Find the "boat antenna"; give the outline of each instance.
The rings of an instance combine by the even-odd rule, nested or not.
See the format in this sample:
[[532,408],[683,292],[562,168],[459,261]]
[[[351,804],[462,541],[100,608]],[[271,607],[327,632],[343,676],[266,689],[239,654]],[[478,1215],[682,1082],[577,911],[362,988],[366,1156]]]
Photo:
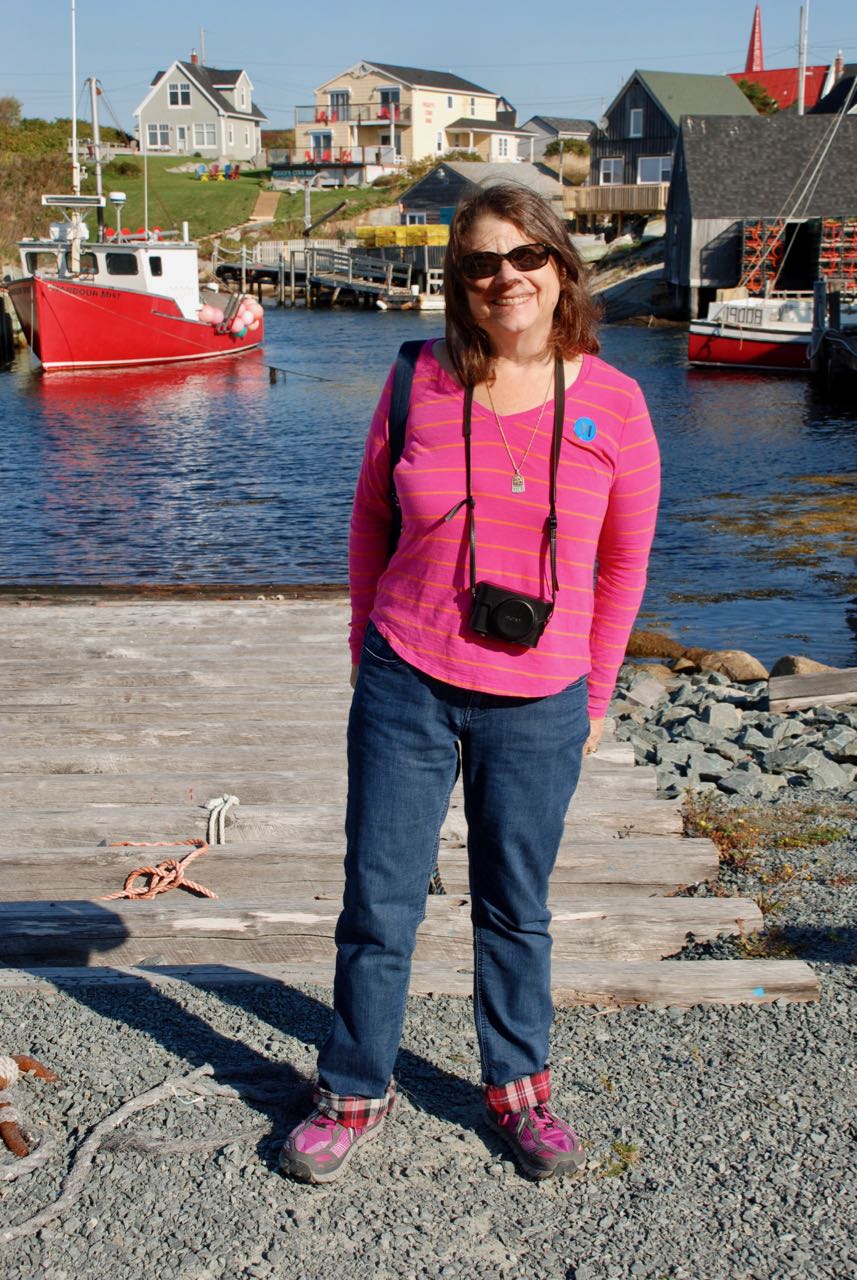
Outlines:
[[146,142],[146,128],[141,119],[140,128],[140,139],[143,156],[143,176],[144,214],[143,223],[145,232],[148,239],[149,227],[148,202],[148,154]]
[[[95,171],[96,193],[100,198],[103,194],[100,137],[100,125],[98,113],[97,99],[100,91],[96,77],[89,77],[88,82],[90,90],[92,129],[92,138],[93,156]],[[104,237],[104,214],[103,205],[99,205],[97,209],[98,241],[102,241]]]
[[74,195],[80,195],[81,177],[81,172],[78,153],[76,88],[77,78],[76,21],[76,0],[71,0],[71,42],[72,64],[72,191]]

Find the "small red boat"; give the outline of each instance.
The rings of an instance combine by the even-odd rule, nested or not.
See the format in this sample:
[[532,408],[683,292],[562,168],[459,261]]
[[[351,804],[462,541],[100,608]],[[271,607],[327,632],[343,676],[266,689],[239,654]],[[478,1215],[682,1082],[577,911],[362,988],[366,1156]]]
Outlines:
[[809,372],[813,304],[811,295],[774,295],[766,297],[749,297],[711,303],[706,318],[691,321],[688,344],[688,358],[691,364],[782,371]]
[[259,304],[240,295],[199,290],[197,245],[184,232],[180,238],[154,230],[133,234],[99,230],[98,239],[91,241],[81,215],[86,208],[104,209],[104,196],[42,197],[45,203],[64,206],[72,215],[65,221],[52,224],[50,239],[22,241],[19,246],[24,278],[9,281],[6,286],[28,344],[46,371],[179,362],[230,356],[259,347],[263,339],[263,320]]

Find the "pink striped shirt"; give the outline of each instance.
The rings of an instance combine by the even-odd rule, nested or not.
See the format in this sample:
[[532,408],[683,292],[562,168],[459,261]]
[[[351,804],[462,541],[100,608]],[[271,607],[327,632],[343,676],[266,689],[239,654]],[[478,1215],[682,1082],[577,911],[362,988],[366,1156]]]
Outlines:
[[[543,696],[555,693],[589,672],[589,711],[592,718],[604,716],[643,592],[659,492],[659,455],[645,402],[638,384],[598,358],[586,354],[576,380],[566,391],[564,433],[557,480],[557,569],[560,586],[554,612],[536,648],[526,648],[474,633],[469,627],[468,516],[464,505],[449,523],[443,517],[467,494],[462,430],[463,390],[434,357],[431,341],[425,345],[416,364],[404,450],[396,471],[396,487],[403,513],[402,535],[392,559],[387,563],[390,524],[388,414],[392,381],[388,378],[369,431],[353,509],[350,540],[351,648],[357,663],[368,618],[401,658],[429,675],[452,685],[505,696]],[[552,588],[545,525],[548,512],[553,403],[549,401],[524,467],[525,493],[511,493],[512,468],[493,414],[474,400],[472,422],[472,485],[475,502],[478,577],[549,601]],[[541,407],[500,419],[514,458],[523,457]]]

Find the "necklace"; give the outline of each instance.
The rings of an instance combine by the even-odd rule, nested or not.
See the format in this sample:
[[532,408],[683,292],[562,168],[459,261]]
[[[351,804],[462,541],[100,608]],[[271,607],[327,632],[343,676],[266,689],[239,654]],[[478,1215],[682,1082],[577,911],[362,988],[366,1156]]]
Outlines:
[[538,432],[553,383],[554,370],[552,365],[544,399],[538,418],[520,463],[516,463],[505,434],[491,395],[490,387],[486,382],[486,390],[491,408],[502,440],[513,469],[511,484],[511,493],[518,494],[525,492],[525,481],[522,470]]

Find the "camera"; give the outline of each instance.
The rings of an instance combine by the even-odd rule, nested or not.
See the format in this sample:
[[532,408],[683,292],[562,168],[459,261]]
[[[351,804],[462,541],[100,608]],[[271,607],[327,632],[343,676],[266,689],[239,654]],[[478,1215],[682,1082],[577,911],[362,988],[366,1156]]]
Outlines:
[[553,603],[529,596],[483,581],[476,584],[470,626],[475,632],[525,647],[536,646],[552,614]]

